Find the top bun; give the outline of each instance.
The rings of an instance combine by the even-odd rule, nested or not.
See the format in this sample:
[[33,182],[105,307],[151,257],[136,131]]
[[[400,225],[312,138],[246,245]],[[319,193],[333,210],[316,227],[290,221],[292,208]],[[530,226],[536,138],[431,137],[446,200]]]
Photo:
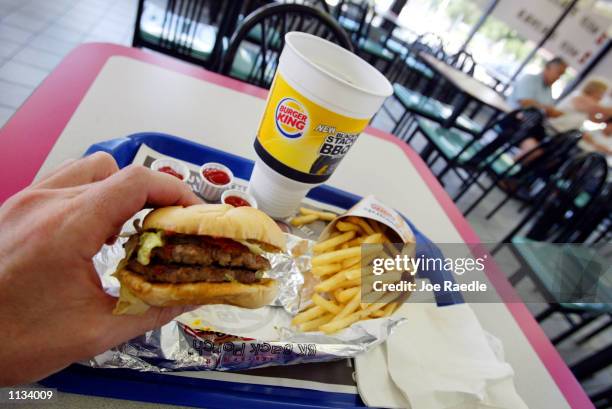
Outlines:
[[227,238],[235,240],[251,240],[260,242],[282,250],[286,250],[286,239],[282,231],[272,219],[260,210],[250,207],[235,207],[225,204],[201,204],[187,207],[177,206],[164,207],[154,210],[144,218],[143,229],[158,229],[170,231],[182,234],[199,235],[204,235]]

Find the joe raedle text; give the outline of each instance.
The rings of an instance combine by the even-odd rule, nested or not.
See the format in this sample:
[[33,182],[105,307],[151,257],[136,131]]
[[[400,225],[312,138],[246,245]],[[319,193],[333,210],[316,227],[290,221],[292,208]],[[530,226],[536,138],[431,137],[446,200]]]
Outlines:
[[[452,275],[461,275],[471,272],[482,272],[484,268],[484,258],[443,258],[411,257],[404,254],[391,257],[374,258],[364,274],[371,276],[363,282],[371,283],[371,291],[378,292],[473,292],[486,292],[488,288],[487,283],[476,280],[469,282],[457,283],[452,279]],[[415,281],[414,276],[417,271],[426,272],[448,272],[452,273],[451,278],[435,283],[424,280]]]
[[465,292],[487,292],[487,284],[476,280],[469,283],[457,283],[451,280],[445,280],[442,284],[438,283],[431,283],[423,280],[417,281],[419,282],[402,280],[394,283],[388,283],[381,280],[375,280],[372,285],[373,290],[377,292],[425,292],[438,292],[442,291],[449,292],[454,292],[458,291]]

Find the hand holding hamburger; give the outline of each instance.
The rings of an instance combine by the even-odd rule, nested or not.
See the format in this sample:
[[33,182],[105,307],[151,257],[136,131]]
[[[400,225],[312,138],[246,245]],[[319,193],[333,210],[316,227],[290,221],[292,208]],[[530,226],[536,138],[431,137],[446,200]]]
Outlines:
[[114,314],[140,314],[152,306],[160,307],[186,305],[227,304],[248,308],[258,308],[268,304],[275,298],[277,289],[276,281],[263,277],[263,272],[271,267],[263,253],[285,251],[285,235],[272,219],[264,213],[251,207],[233,207],[225,204],[217,205],[202,204],[186,207],[174,206],[157,209],[148,214],[144,220],[142,230],[131,236],[125,245],[126,257],[120,263],[115,274],[121,284],[120,297],[114,310]]

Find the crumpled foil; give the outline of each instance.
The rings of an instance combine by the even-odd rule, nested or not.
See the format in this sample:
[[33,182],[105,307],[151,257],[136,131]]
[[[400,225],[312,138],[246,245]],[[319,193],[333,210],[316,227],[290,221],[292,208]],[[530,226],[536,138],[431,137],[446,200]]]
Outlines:
[[[287,233],[288,252],[281,254],[265,253],[272,267],[265,275],[279,280],[279,289],[277,297],[271,305],[252,310],[226,305],[207,305],[182,315],[165,325],[115,347],[83,363],[93,367],[116,368],[128,368],[143,371],[208,370],[233,371],[275,365],[282,365],[335,360],[355,356],[384,341],[403,318],[392,317],[360,321],[332,336],[317,332],[298,332],[290,324],[291,319],[308,301],[310,292],[305,287],[312,286],[317,281],[304,279],[309,275],[312,241]],[[120,238],[115,244],[104,246],[93,260],[104,290],[111,295],[118,297],[119,281],[112,275],[118,263],[124,256],[123,243],[128,239]],[[124,234],[134,234],[132,223],[128,222],[124,228]],[[137,214],[134,218],[143,218],[146,212]]]

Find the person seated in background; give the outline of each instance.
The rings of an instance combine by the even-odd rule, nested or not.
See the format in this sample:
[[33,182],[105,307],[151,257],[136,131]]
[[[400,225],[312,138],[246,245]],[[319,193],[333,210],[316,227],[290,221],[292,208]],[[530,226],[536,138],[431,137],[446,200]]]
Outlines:
[[[563,114],[563,112],[554,107],[555,102],[552,96],[551,86],[564,74],[567,67],[567,63],[559,57],[555,57],[546,63],[544,68],[540,74],[524,74],[514,83],[512,92],[508,98],[508,103],[515,109],[531,107],[535,107],[540,109],[545,113],[548,118],[554,118]],[[519,156],[535,147],[545,135],[543,127],[531,137],[524,140],[520,145],[520,151]]]
[[609,156],[612,155],[612,116],[609,116],[606,121],[606,126],[601,130],[585,133],[579,144],[580,148],[586,151],[596,151]]
[[581,129],[585,120],[590,120],[594,122],[602,122],[612,115],[612,107],[600,104],[608,89],[608,84],[604,80],[596,79],[591,79],[580,89],[572,92],[556,106],[563,114],[555,118],[551,118],[549,122],[554,129],[559,132],[565,132],[574,129]]

